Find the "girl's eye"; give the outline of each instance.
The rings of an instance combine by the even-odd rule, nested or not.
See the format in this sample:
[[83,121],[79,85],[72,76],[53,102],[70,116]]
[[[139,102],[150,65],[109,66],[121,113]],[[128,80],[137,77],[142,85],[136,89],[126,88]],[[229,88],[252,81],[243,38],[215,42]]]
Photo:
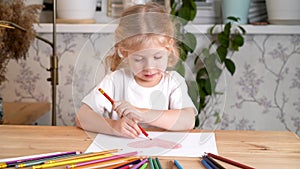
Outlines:
[[153,56],[155,57],[153,58],[157,60],[162,59],[163,56],[161,55],[156,55],[158,56]]
[[134,58],[135,63],[136,62],[139,62],[143,61],[143,57],[138,57]]

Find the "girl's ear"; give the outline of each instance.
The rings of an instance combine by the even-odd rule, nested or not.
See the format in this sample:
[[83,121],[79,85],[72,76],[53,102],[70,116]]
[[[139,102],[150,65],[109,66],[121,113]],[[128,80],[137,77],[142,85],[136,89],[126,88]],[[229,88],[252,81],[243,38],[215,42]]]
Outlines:
[[124,58],[124,57],[120,50],[118,49],[117,48],[117,53],[120,58]]
[[169,41],[169,45],[172,46],[174,45],[174,39],[171,38]]
[[118,56],[122,59],[125,58],[124,53],[124,51],[120,50],[122,49],[116,48],[116,52]]

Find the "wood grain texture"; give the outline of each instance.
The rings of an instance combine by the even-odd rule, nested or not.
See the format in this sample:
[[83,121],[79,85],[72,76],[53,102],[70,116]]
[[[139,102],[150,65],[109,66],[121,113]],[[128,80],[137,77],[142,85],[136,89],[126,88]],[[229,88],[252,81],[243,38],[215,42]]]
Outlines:
[[[239,131],[217,130],[210,132],[215,132],[219,155],[223,156],[230,159],[256,168],[269,169],[278,168],[283,169],[287,168],[292,169],[298,169],[300,165],[300,139],[294,133],[285,131]],[[92,142],[96,134],[87,132],[72,126],[37,126],[15,125],[0,125],[0,158],[5,158],[61,151],[85,151]],[[175,157],[185,169],[199,169],[204,168],[201,163],[199,158]],[[174,157],[159,157],[161,163],[164,168],[170,168],[169,161],[174,159]],[[236,168],[223,162],[218,161],[227,168]],[[192,132],[203,132],[200,130],[195,130]],[[64,167],[56,167],[59,168],[66,168]]]
[[3,117],[3,124],[31,124],[37,120],[40,117],[46,113],[50,111],[51,106],[49,102],[4,102],[3,105],[4,116]]

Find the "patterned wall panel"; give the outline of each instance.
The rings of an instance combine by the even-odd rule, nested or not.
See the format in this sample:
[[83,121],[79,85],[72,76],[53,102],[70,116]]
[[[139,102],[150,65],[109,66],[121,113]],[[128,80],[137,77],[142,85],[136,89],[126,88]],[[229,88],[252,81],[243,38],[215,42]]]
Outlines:
[[[232,57],[236,65],[236,72],[234,77],[225,72],[221,87],[224,93],[220,98],[221,99],[210,106],[215,108],[207,108],[218,110],[221,116],[221,123],[216,123],[216,117],[212,114],[201,113],[202,128],[212,129],[263,130],[288,130],[300,134],[300,36],[286,35],[248,35],[244,46],[239,52],[234,54]],[[80,101],[85,94],[97,83],[101,80],[106,71],[104,64],[104,56],[109,53],[113,44],[113,40],[112,35],[106,34],[81,34],[59,33],[57,36],[57,53],[59,60],[59,81],[57,97],[57,125],[74,125],[74,119],[75,113],[80,105]],[[28,58],[19,62],[11,61],[8,66],[7,77],[8,81],[3,84],[0,89],[3,97],[5,101],[47,101],[51,102],[51,84],[45,80],[51,75],[46,69],[50,67],[50,58],[52,49],[41,41],[36,40],[32,45],[30,49]],[[37,122],[40,124],[51,124],[49,119],[45,121]],[[51,34],[40,34],[46,38],[51,39]],[[199,43],[199,48],[206,45],[205,43]]]

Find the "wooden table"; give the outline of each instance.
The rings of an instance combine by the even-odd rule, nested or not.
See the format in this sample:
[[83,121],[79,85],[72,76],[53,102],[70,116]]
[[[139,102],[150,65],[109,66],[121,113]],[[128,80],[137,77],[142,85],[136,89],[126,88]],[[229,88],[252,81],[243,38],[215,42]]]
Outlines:
[[[267,169],[272,169],[276,168],[281,169],[300,169],[300,139],[294,133],[285,131],[238,131],[218,130],[215,131],[217,144],[219,155],[232,159],[256,168]],[[72,151],[76,150],[81,151],[85,151],[92,142],[92,138],[96,135],[93,133],[88,133],[82,130],[72,126],[36,126],[14,125],[0,125],[0,158],[5,158],[22,156],[60,151]],[[175,158],[182,164],[185,169],[195,169],[204,168],[200,162],[200,158],[183,158]],[[169,169],[167,162],[171,159],[167,157],[160,157],[164,169]],[[223,162],[222,162],[219,162],[227,168],[236,168]],[[194,132],[201,132],[200,129]]]
[[31,124],[37,120],[40,117],[46,113],[50,111],[51,107],[49,102],[4,102],[3,105],[4,116],[3,119],[3,124],[27,124]]

